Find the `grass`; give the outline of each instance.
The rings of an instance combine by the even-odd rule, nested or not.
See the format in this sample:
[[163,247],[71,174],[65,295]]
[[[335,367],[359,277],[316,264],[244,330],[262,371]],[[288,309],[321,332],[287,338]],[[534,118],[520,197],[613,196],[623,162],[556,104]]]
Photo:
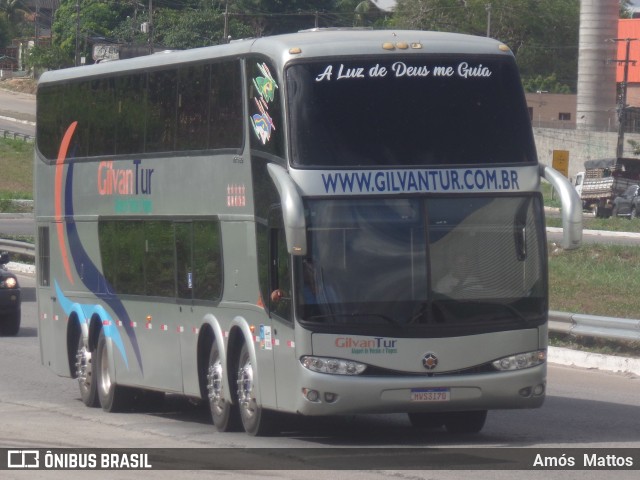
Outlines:
[[[560,311],[635,319],[640,318],[640,246],[630,245],[584,244],[577,250],[564,250],[553,244],[549,244],[549,279],[550,309]],[[593,218],[583,215],[583,229],[640,233],[640,221],[623,218]],[[546,207],[560,207],[559,202],[554,198],[551,185],[543,181],[542,189]],[[547,226],[561,227],[561,218],[547,215]]]
[[575,250],[563,250],[552,244],[549,247],[549,289],[551,310],[626,318],[635,318],[640,317],[640,247],[636,246],[589,244]]
[[7,205],[11,203],[10,200],[17,199],[32,199],[33,195],[32,191],[33,187],[33,155],[34,147],[33,143],[17,140],[0,138],[0,211],[6,211]]
[[[602,230],[620,232],[627,232],[640,233],[640,221],[638,219],[631,221],[627,218],[621,217],[613,218],[613,217],[605,219],[601,218],[597,218],[583,217],[583,229],[588,230]],[[562,227],[562,222],[560,217],[555,217],[547,216],[546,223],[547,227]]]

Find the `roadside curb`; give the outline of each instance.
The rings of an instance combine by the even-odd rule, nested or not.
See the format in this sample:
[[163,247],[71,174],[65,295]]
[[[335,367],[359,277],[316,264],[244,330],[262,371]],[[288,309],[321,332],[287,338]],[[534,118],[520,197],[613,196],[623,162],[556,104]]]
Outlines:
[[610,372],[636,375],[640,378],[640,359],[615,356],[575,350],[550,346],[548,348],[548,362],[554,364],[606,371]]
[[[28,119],[21,119],[14,116],[8,117],[10,116],[0,115],[0,119],[13,122],[32,126],[36,127],[36,122],[32,120]],[[32,118],[31,116],[25,115],[25,117]]]
[[[640,239],[640,233],[630,232],[607,231],[603,230],[583,230],[583,235],[590,236],[608,236],[626,238],[633,238]],[[557,233],[561,234],[564,230],[560,227],[546,227],[547,232]]]

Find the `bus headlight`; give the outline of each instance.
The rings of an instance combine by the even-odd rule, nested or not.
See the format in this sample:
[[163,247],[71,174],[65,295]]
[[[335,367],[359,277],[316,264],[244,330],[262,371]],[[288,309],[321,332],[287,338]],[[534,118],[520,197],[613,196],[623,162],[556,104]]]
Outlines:
[[497,370],[504,371],[510,371],[528,368],[544,363],[546,360],[546,350],[539,350],[510,356],[495,360],[492,364]]
[[310,356],[305,356],[300,359],[303,366],[308,369],[315,372],[342,375],[358,375],[364,372],[367,366],[361,363],[348,360]]

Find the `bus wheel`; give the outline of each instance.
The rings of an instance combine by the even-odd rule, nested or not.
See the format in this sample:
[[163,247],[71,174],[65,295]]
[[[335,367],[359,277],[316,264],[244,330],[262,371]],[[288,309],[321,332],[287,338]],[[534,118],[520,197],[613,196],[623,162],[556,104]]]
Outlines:
[[411,425],[418,428],[431,428],[433,429],[442,427],[444,424],[444,415],[441,413],[439,413],[411,412],[413,413],[408,413],[408,415]]
[[238,431],[240,428],[240,419],[237,405],[234,405],[225,399],[224,392],[224,370],[217,344],[214,341],[209,356],[207,375],[207,389],[209,406],[213,422],[218,431],[224,432],[231,431]]
[[477,411],[453,412],[447,413],[443,423],[449,433],[477,433],[481,431],[485,423],[487,415],[487,410]]
[[257,404],[256,400],[254,376],[255,372],[249,354],[246,344],[244,344],[239,357],[237,377],[237,391],[240,416],[245,431],[250,434],[256,436],[263,436],[273,433],[275,425],[274,412],[262,408]]
[[599,203],[596,203],[593,208],[594,216],[597,218],[602,218],[604,217],[603,212],[603,207],[601,207]]
[[97,384],[95,380],[93,369],[94,365],[93,360],[93,354],[84,343],[83,337],[81,333],[78,342],[76,354],[75,373],[78,381],[82,402],[89,407],[99,407],[99,398],[97,392]]
[[109,355],[107,347],[106,337],[102,329],[98,341],[95,368],[95,378],[99,399],[103,409],[108,412],[115,412],[122,411],[130,407],[133,397],[132,390],[122,386],[117,385],[114,381],[109,370]]

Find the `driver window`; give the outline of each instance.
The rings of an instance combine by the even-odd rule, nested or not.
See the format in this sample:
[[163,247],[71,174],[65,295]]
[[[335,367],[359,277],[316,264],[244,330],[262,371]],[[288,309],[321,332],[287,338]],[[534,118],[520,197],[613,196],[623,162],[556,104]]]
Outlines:
[[287,249],[285,232],[282,223],[282,214],[280,208],[271,212],[269,216],[270,233],[269,237],[270,245],[270,311],[276,315],[288,321],[291,321],[292,300],[291,265],[291,258]]

